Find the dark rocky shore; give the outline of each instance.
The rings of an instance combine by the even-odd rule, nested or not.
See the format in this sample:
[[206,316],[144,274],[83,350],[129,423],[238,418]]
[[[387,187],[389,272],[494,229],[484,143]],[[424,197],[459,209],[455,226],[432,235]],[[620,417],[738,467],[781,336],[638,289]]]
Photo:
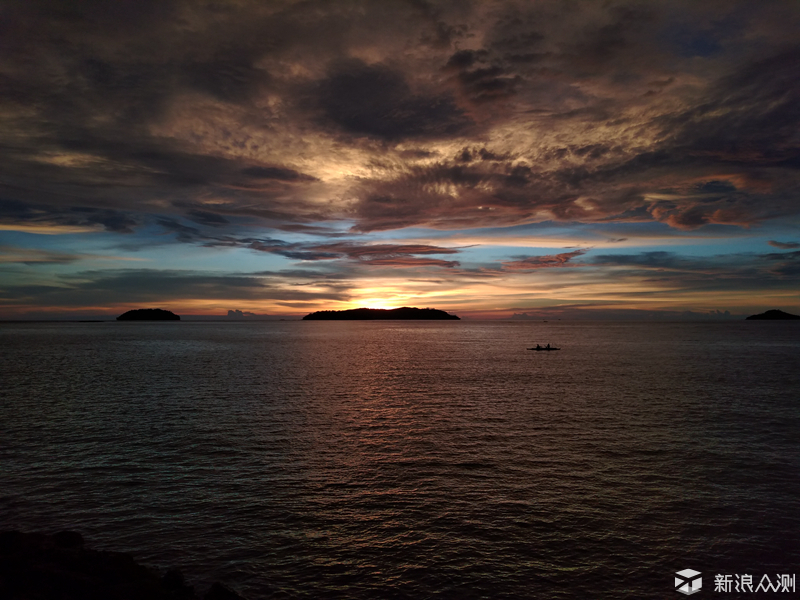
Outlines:
[[78,532],[65,531],[52,535],[3,530],[0,534],[0,600],[201,600],[244,600],[241,596],[217,582],[202,596],[197,595],[193,587],[186,584],[179,570],[170,570],[161,576],[136,562],[131,555],[119,552],[92,550],[84,547],[83,538]]
[[437,309],[427,308],[402,307],[394,309],[378,309],[362,308],[338,311],[331,310],[314,312],[305,316],[302,320],[461,320],[458,316]]

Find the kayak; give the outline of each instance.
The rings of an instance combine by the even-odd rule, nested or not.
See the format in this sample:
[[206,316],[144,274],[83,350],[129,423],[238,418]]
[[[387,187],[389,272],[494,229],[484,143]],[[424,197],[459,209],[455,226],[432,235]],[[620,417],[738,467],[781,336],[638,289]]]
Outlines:
[[549,351],[560,350],[560,348],[552,347],[549,348],[545,347],[536,347],[532,348],[528,348],[528,350],[541,351]]

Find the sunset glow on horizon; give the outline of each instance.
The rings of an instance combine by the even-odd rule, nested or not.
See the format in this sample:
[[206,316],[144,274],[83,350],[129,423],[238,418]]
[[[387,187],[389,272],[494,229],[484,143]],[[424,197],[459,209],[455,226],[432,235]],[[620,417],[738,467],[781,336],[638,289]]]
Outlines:
[[296,318],[318,310],[415,306],[445,310],[469,318],[625,317],[687,314],[736,317],[773,308],[800,313],[800,43],[800,5],[793,2],[405,2],[287,2],[135,2],[74,4],[12,3],[2,9],[4,49],[0,58],[0,149],[0,319],[112,317],[132,308],[162,307],[182,315],[221,316],[238,310],[252,318]]

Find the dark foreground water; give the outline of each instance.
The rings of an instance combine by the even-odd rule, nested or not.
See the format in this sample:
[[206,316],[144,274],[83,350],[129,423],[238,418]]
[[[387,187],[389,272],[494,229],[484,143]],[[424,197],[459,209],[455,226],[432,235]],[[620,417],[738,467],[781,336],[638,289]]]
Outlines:
[[[738,597],[714,592],[714,575],[751,574],[756,585],[764,575],[800,574],[800,322],[691,323],[459,322],[107,323],[101,324],[0,324],[0,526],[31,531],[80,530],[94,547],[131,552],[146,564],[181,568],[193,584],[221,580],[251,598],[678,598],[672,573],[689,567],[703,573],[702,597]],[[562,346],[560,352],[527,352],[536,342]]]

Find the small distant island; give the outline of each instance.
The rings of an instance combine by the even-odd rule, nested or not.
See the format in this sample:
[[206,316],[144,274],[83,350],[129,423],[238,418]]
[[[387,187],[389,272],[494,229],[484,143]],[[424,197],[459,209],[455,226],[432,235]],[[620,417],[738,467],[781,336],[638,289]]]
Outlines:
[[128,311],[115,319],[118,321],[179,321],[181,317],[167,310],[156,308],[149,308],[147,309],[136,309]]
[[461,320],[458,316],[437,309],[427,308],[402,307],[394,309],[380,309],[362,308],[338,311],[331,310],[319,311],[306,315],[302,320]]
[[760,314],[753,315],[746,317],[746,320],[800,320],[800,316],[788,313],[777,309],[773,309]]

